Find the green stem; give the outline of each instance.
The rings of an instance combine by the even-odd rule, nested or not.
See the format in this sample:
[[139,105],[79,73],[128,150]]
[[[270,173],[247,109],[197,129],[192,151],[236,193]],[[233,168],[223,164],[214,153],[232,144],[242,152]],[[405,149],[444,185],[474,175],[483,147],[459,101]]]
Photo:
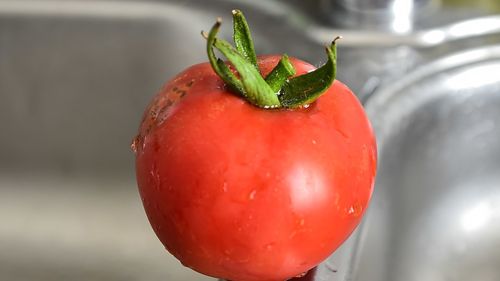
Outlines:
[[[235,49],[226,41],[221,39],[217,39],[216,37],[222,21],[218,20],[208,34],[202,33],[207,39],[207,51],[211,65],[215,72],[229,85],[239,93],[243,95],[248,101],[257,106],[265,108],[273,108],[280,107],[280,103],[277,96],[263,78],[257,69],[250,63]],[[235,76],[222,60],[216,58],[213,47],[217,48],[234,66],[238,72],[240,79]]]
[[233,38],[236,48],[241,55],[249,62],[257,68],[258,68],[257,63],[257,58],[255,52],[254,46],[249,27],[245,18],[243,14],[240,10],[232,10],[233,18],[233,31],[234,29]]
[[218,38],[213,45],[234,65],[240,76],[243,87],[243,94],[251,103],[257,106],[265,108],[275,108],[280,106],[280,102],[277,95],[265,81],[258,70],[251,64],[246,61],[245,58],[226,41]]
[[222,78],[224,82],[230,86],[234,90],[239,93],[243,93],[243,86],[242,84],[225,64],[222,60],[218,59],[215,54],[213,48],[214,43],[216,40],[216,36],[220,28],[222,22],[221,18],[217,18],[216,22],[208,34],[202,31],[202,35],[207,39],[207,52],[210,64],[218,76]]
[[265,80],[271,88],[275,93],[279,93],[281,88],[289,77],[295,75],[296,72],[287,55],[285,53],[278,63],[270,73],[266,76]]
[[336,40],[340,39],[340,37],[336,37],[328,48],[326,46],[326,51],[328,58],[327,62],[319,68],[306,74],[292,78],[284,84],[281,90],[280,100],[283,107],[293,108],[303,106],[311,103],[314,101],[329,88],[334,81],[336,76]]
[[[216,37],[222,23],[219,18],[208,34],[202,31],[202,35],[207,39],[207,52],[210,64],[214,70],[229,87],[256,106],[264,108],[294,108],[304,106],[313,102],[331,86],[336,77],[336,46],[335,42],[339,37],[335,38],[330,46],[326,48],[328,59],[325,65],[311,72],[297,77],[289,78],[295,74],[295,70],[287,55],[283,56],[275,67],[264,79],[259,72],[253,43],[246,19],[239,10],[233,10],[233,23],[235,48],[226,41]],[[228,67],[224,61],[215,56],[214,47],[224,55],[235,68],[237,75]]]

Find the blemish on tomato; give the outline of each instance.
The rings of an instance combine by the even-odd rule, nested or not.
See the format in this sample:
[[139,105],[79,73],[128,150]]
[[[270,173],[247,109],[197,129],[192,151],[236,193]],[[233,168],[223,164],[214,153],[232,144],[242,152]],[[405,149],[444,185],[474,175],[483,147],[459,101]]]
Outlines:
[[167,115],[166,113],[168,108],[169,107],[166,106],[162,107],[158,113],[157,123],[160,124],[166,119]]
[[132,151],[133,151],[135,155],[136,154],[138,150],[138,148],[140,145],[141,139],[142,139],[140,135],[137,135],[133,140],[130,146]]
[[157,107],[153,107],[155,108],[151,109],[150,114],[151,119],[155,120],[157,118],[158,114],[158,109]]

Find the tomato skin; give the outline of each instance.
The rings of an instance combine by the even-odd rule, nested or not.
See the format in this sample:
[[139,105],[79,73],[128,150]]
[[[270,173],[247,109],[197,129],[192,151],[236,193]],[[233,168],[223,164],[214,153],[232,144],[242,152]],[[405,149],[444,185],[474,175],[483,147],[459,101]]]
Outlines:
[[[359,223],[372,193],[376,168],[376,144],[369,122],[359,102],[350,90],[337,80],[325,94],[307,108],[266,110],[257,108],[226,89],[208,63],[192,66],[167,83],[146,110],[136,142],[136,170],[139,189],[148,218],[155,232],[166,248],[186,266],[207,275],[237,281],[282,281],[311,269],[330,255],[352,232]],[[279,60],[278,56],[258,57],[262,74],[268,73]],[[299,75],[314,69],[311,65],[296,59],[291,59]]]

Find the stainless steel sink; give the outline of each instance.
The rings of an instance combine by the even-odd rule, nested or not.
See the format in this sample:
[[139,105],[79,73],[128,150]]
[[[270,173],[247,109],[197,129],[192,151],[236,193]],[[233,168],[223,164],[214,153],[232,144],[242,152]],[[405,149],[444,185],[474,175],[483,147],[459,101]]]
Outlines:
[[[139,198],[135,181],[134,160],[130,147],[131,140],[136,133],[143,110],[150,99],[167,79],[192,64],[206,61],[205,42],[199,31],[209,29],[218,15],[227,19],[221,33],[228,38],[232,32],[230,20],[234,2],[188,1],[21,1],[0,1],[0,280],[166,280],[177,281],[210,279],[185,268],[165,251],[149,226]],[[291,54],[307,58],[311,50],[317,48],[319,56],[324,57],[324,49],[275,19],[276,14],[258,12],[260,8],[239,3],[251,23],[258,49],[265,53],[276,53],[281,49]],[[296,34],[293,38],[286,33]]]
[[[286,53],[318,64],[325,59],[321,45],[339,33],[347,34],[346,46],[341,49],[340,78],[368,100],[366,106],[375,128],[380,146],[380,171],[373,202],[362,227],[330,258],[304,279],[321,281],[350,280],[497,280],[500,273],[494,266],[500,264],[499,191],[500,145],[500,76],[492,75],[500,72],[500,47],[489,47],[445,58],[411,72],[414,66],[429,57],[399,44],[412,41],[409,35],[401,37],[365,37],[363,32],[322,29],[312,25],[306,26],[308,19],[279,1],[205,0],[129,1],[0,0],[0,280],[194,280],[213,280],[183,267],[165,251],[149,226],[138,196],[134,175],[133,156],[129,148],[144,107],[166,79],[189,65],[206,60],[200,30],[209,28],[217,16],[226,16],[222,36],[230,37],[229,12],[234,8],[243,8],[251,24],[258,50],[262,53]],[[388,38],[397,43],[387,54],[371,47],[371,43],[384,41]],[[373,71],[382,67],[401,74],[382,81]],[[448,51],[433,49],[429,53],[443,55]],[[389,64],[380,62],[393,59]]]
[[[164,80],[187,65],[203,59],[202,44],[198,34],[202,23],[210,23],[214,17],[196,17],[182,8],[132,4],[39,1],[35,2],[10,1],[0,3],[0,207],[0,280],[208,280],[202,276],[184,268],[166,253],[150,229],[141,206],[134,179],[133,158],[129,150],[129,143],[136,130],[142,109]],[[192,47],[184,48],[177,41],[182,37],[184,44]]]
[[391,281],[396,280],[425,280],[429,281],[448,280],[471,280],[486,281],[499,280],[500,273],[500,77],[500,45],[461,52],[438,60],[420,68],[402,79],[376,91],[365,105],[375,130],[379,145],[379,171],[374,198],[363,226],[355,254],[356,258],[353,280]]

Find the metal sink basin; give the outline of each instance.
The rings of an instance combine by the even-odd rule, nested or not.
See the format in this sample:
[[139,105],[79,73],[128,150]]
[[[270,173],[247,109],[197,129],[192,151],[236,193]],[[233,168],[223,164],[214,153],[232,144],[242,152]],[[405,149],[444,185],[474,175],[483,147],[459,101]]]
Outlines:
[[[223,36],[230,38],[230,12],[234,7],[244,10],[251,25],[257,48],[262,53],[286,53],[317,64],[325,59],[321,44],[338,34],[338,30],[301,29],[302,17],[289,11],[278,1],[206,0],[130,1],[0,0],[0,280],[20,281],[29,280],[159,280],[180,281],[213,280],[185,268],[165,251],[148,224],[137,191],[130,142],[135,134],[143,109],[165,80],[190,65],[206,60],[204,42],[198,32],[209,29],[216,16],[224,16]],[[373,35],[365,49],[341,47],[340,79],[369,99],[366,106],[378,137],[380,152],[380,171],[373,202],[362,227],[331,257],[303,279],[319,281],[354,280],[362,281],[423,280],[498,280],[500,259],[500,179],[497,175],[500,167],[500,75],[500,47],[485,48],[440,60],[400,79],[390,86],[380,86],[371,72],[381,65],[399,73],[398,63],[380,64],[380,60],[395,59],[392,54],[379,55],[379,49],[372,48]],[[404,59],[417,52],[404,48],[396,50],[398,59]],[[350,32],[352,38],[366,38],[365,33]],[[355,61],[367,58],[374,59],[359,65]],[[376,82],[374,87],[365,87],[368,80]],[[351,40],[351,47],[361,43]]]
[[356,249],[353,280],[392,281],[400,280],[453,281],[469,280],[486,281],[498,280],[500,273],[500,176],[500,75],[500,46],[492,46],[463,52],[444,58],[422,67],[402,79],[375,92],[365,105],[377,135],[379,147],[379,170],[375,194],[360,234],[360,239]]

